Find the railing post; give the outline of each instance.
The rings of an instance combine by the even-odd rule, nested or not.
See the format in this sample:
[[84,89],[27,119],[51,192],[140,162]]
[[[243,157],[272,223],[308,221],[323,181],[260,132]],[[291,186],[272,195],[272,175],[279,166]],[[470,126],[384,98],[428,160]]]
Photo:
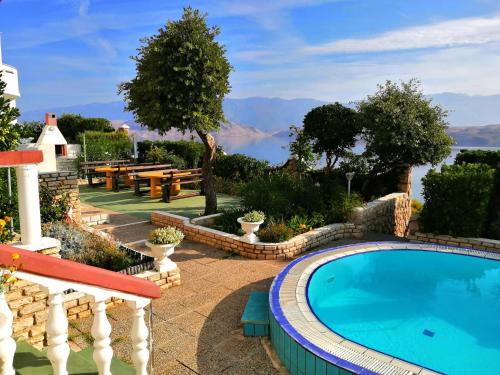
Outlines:
[[70,349],[67,341],[68,337],[68,323],[66,313],[63,304],[64,301],[63,294],[64,289],[57,287],[47,287],[41,286],[42,290],[49,294],[48,299],[49,306],[48,319],[46,324],[46,328],[48,339],[48,348],[47,355],[53,367],[54,375],[68,375],[67,363],[70,352]]
[[93,306],[94,320],[91,329],[91,333],[94,339],[94,349],[93,358],[98,370],[99,375],[111,375],[111,364],[113,356],[113,351],[110,345],[111,341],[110,336],[112,328],[106,316],[106,296],[94,296],[94,302]]
[[129,307],[133,309],[133,323],[131,331],[131,337],[133,348],[132,359],[135,366],[137,375],[148,375],[147,369],[150,352],[148,348],[148,343],[147,339],[149,335],[148,328],[144,320],[145,313],[144,308],[150,303],[149,299],[144,301],[128,301],[127,303]]
[[15,371],[13,367],[13,361],[16,349],[16,345],[15,341],[12,337],[13,314],[8,305],[4,293],[0,293],[0,352],[1,374],[6,375],[15,375]]

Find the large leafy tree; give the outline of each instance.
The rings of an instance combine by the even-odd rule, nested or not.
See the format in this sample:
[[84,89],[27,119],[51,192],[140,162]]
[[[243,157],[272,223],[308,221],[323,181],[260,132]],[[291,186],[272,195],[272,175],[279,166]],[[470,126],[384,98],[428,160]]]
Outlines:
[[173,128],[186,132],[196,132],[201,139],[205,147],[203,163],[204,185],[206,203],[205,214],[214,213],[217,209],[217,201],[214,187],[212,170],[216,149],[215,140],[208,132],[218,129],[224,118],[222,106],[224,96],[230,92],[229,75],[232,68],[225,55],[225,47],[215,40],[221,30],[217,27],[209,27],[206,22],[206,15],[189,7],[184,9],[183,17],[177,21],[170,21],[153,36],[143,39],[138,55],[133,58],[136,63],[136,78],[120,84],[120,92],[124,93],[128,110],[133,112],[136,121],[163,134]]
[[422,92],[420,82],[415,79],[399,84],[390,81],[378,86],[377,92],[358,104],[358,110],[363,124],[366,143],[365,156],[373,161],[373,174],[382,174],[398,168],[417,166],[430,163],[434,165],[439,163],[450,153],[453,140],[446,133],[447,126],[446,117],[447,113],[440,106],[432,104],[430,99],[426,98]]
[[19,117],[20,113],[18,109],[11,106],[10,104],[10,100],[4,96],[6,84],[2,79],[2,75],[0,71],[0,151],[5,151],[14,150],[19,143],[20,137],[19,126],[14,121]]
[[356,111],[337,102],[333,104],[329,104],[314,108],[304,117],[303,135],[311,139],[313,146],[313,150],[320,155],[326,154],[326,172],[328,173],[332,170],[339,158],[345,156],[355,144],[356,140],[356,136],[361,132],[358,124]]

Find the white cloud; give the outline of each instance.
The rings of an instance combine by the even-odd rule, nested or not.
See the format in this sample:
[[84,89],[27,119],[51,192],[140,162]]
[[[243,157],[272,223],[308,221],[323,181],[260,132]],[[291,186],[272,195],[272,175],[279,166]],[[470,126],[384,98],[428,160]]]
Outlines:
[[360,59],[348,62],[326,61],[310,61],[306,63],[301,62],[292,66],[264,66],[261,70],[250,72],[235,72],[232,78],[233,95],[237,97],[258,96],[275,96],[287,98],[304,97],[311,97],[331,101],[337,100],[344,101],[360,99],[375,91],[376,85],[388,79],[396,81],[418,78],[422,81],[424,92],[428,94],[443,92],[454,92],[475,95],[485,95],[496,94],[500,85],[500,76],[497,71],[500,64],[500,43],[486,46],[474,46],[451,48],[438,51],[431,51],[384,55],[369,59]]
[[374,37],[362,39],[344,39],[318,45],[305,47],[302,51],[307,54],[329,54],[352,53],[363,53],[443,47],[451,47],[484,44],[494,42],[500,42],[500,14],[493,17],[465,18],[390,31]]

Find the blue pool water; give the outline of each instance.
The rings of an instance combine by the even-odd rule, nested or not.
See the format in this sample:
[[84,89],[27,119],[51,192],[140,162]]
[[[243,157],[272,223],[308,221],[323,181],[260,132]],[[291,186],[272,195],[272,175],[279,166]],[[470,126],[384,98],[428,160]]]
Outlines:
[[444,253],[412,250],[370,252],[344,257],[319,267],[311,277],[307,291],[308,300],[311,308],[320,321],[339,335],[367,347],[440,372],[452,375],[471,374],[500,374],[500,262],[476,257]]

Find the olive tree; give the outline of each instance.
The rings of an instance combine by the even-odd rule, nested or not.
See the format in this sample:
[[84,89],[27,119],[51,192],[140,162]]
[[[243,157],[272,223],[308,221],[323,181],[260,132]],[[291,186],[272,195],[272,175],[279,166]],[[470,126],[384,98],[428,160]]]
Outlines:
[[426,98],[422,92],[420,82],[415,79],[399,84],[390,81],[378,86],[377,92],[358,104],[359,115],[363,125],[366,144],[365,156],[375,161],[373,174],[381,174],[399,168],[423,165],[430,163],[436,165],[449,155],[453,141],[446,132],[447,126],[446,117],[448,113],[438,105],[433,105],[430,99]]
[[312,142],[314,152],[321,155],[324,153],[326,157],[326,172],[328,173],[332,170],[339,158],[345,156],[355,144],[357,135],[361,132],[358,124],[356,111],[337,102],[333,104],[329,104],[314,108],[305,116],[303,130],[304,136],[308,137]]
[[212,168],[216,151],[215,141],[209,132],[218,129],[224,118],[222,106],[224,96],[230,92],[229,75],[232,68],[225,55],[225,47],[215,40],[220,33],[219,27],[208,27],[205,15],[189,7],[184,9],[182,19],[175,21],[170,21],[153,36],[143,39],[137,56],[133,58],[136,63],[136,77],[120,85],[120,92],[124,93],[127,104],[126,109],[132,111],[137,122],[163,134],[174,128],[184,132],[196,132],[205,146],[203,166],[205,201],[205,214],[215,213],[217,206],[217,200],[214,187]]

